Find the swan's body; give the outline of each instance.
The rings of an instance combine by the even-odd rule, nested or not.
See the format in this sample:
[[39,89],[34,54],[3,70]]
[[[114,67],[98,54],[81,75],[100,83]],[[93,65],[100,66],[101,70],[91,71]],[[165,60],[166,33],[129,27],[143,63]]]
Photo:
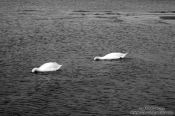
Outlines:
[[42,65],[38,68],[34,68],[33,67],[32,72],[45,72],[56,71],[61,68],[62,65],[57,64],[59,63],[53,62],[48,62],[50,63],[46,63]]
[[102,57],[100,57],[98,56],[93,59],[96,60],[114,60],[123,58],[129,53],[110,53]]

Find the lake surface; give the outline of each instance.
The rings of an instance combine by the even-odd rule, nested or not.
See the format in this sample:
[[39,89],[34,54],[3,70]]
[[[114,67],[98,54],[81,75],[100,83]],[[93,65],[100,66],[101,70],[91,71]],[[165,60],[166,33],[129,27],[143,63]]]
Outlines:
[[[83,0],[69,0],[65,1],[59,0],[52,0],[48,2],[47,0],[33,0],[29,1],[25,0],[13,1],[1,0],[0,5],[0,84],[0,112],[1,116],[117,116],[133,116],[132,111],[138,110],[147,106],[151,106],[163,108],[167,111],[175,112],[175,24],[173,18],[175,15],[175,0],[112,0],[91,0],[87,1]],[[41,73],[35,74],[31,73],[32,68],[40,66],[42,64],[51,61],[63,64],[62,70],[51,73]],[[113,61],[93,61],[94,56],[102,56],[111,52],[129,52],[125,59]]]

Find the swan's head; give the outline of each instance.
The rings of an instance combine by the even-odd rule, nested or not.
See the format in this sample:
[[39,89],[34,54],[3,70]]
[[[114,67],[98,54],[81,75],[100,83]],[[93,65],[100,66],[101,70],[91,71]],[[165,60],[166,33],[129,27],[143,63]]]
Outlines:
[[100,58],[101,57],[97,56],[95,57],[94,58],[95,62],[96,61],[100,60]]
[[32,73],[36,73],[38,70],[38,68],[33,68],[32,71]]

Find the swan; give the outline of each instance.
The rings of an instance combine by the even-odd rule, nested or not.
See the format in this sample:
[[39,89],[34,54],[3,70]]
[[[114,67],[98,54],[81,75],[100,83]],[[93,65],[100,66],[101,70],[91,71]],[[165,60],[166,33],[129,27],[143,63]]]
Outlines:
[[115,53],[110,53],[102,57],[98,56],[95,57],[94,60],[114,60],[123,58],[129,53],[122,53],[119,52]]
[[32,71],[33,73],[38,72],[45,72],[56,71],[61,68],[62,65],[57,64],[59,63],[53,62],[47,62],[49,63],[45,63],[38,68],[33,68]]

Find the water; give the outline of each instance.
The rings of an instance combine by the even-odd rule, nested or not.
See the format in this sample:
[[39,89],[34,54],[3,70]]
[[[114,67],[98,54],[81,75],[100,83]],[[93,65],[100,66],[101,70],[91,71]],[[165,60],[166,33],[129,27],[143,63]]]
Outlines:
[[[174,62],[175,44],[174,42],[175,28],[173,24],[169,24],[153,23],[151,26],[147,23],[142,24],[136,23],[129,23],[124,20],[121,22],[116,22],[109,18],[103,18],[85,17],[88,15],[83,15],[83,18],[71,18],[72,11],[56,12],[54,8],[51,10],[44,8],[39,11],[35,9],[22,10],[24,13],[5,11],[0,19],[2,26],[0,29],[1,33],[0,45],[1,49],[0,60],[1,67],[0,74],[0,87],[1,85],[0,95],[1,99],[0,104],[0,109],[2,116],[24,116],[22,115],[49,116],[57,115],[66,116],[89,116],[96,115],[98,116],[131,115],[130,112],[148,105],[152,105],[164,108],[168,111],[175,111],[175,86],[174,71],[175,67]],[[31,73],[32,68],[39,66],[44,63],[54,61],[64,65],[61,70],[53,73],[35,74]],[[125,51],[129,52],[126,59],[113,61],[93,61],[94,56],[102,56],[111,52],[120,52]],[[108,9],[100,12],[105,14]],[[88,13],[92,16],[93,12],[83,12]],[[89,11],[87,9],[79,11]]]

